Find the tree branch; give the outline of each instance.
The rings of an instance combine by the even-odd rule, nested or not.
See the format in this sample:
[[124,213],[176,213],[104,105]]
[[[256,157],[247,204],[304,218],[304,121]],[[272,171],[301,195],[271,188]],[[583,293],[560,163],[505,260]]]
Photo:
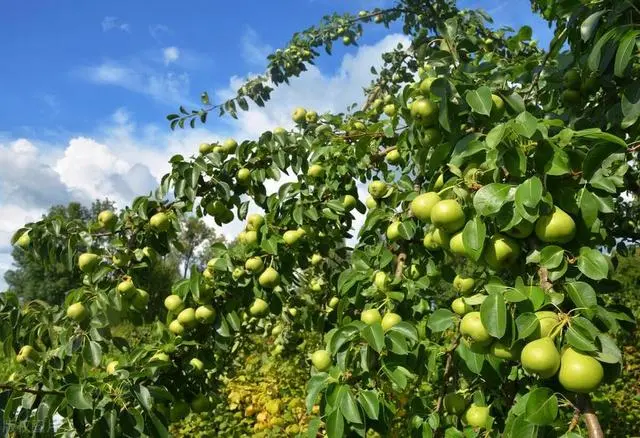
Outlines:
[[437,401],[435,410],[437,412],[441,411],[443,400],[446,394],[448,386],[448,380],[453,370],[453,359],[454,353],[459,344],[460,340],[460,334],[455,339],[453,344],[451,348],[446,351],[447,358],[445,363],[445,367],[443,375],[443,383]]
[[33,389],[25,387],[16,386],[8,384],[0,384],[0,389],[6,389],[21,392],[39,395],[65,395],[65,393],[61,391],[47,390],[37,389]]
[[597,416],[592,406],[589,396],[586,394],[580,394],[577,398],[577,404],[581,413],[582,413],[587,429],[589,438],[604,438],[604,434],[601,427]]

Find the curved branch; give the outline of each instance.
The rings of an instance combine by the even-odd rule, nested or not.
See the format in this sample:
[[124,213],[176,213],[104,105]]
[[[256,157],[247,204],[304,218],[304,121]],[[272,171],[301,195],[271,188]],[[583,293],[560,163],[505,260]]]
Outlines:
[[577,398],[577,403],[581,413],[582,413],[586,426],[588,433],[588,438],[604,438],[604,434],[601,427],[597,416],[595,412],[591,403],[590,397],[586,394],[580,394]]

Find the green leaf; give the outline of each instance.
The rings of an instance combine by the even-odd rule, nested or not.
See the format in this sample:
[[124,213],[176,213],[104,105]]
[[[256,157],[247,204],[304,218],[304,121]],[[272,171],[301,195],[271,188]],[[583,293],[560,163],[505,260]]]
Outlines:
[[539,262],[541,267],[549,269],[554,269],[561,265],[561,264],[564,259],[564,249],[558,246],[554,245],[549,245],[540,250],[540,258]]
[[640,35],[640,32],[631,30],[626,33],[620,41],[616,55],[614,65],[614,74],[619,77],[623,77],[626,69],[629,63],[632,58],[636,43],[637,36]]
[[533,176],[522,183],[517,188],[515,194],[515,201],[520,204],[530,208],[536,207],[542,199],[543,187],[541,180],[537,176]]
[[345,388],[345,390],[340,406],[340,410],[346,420],[350,423],[362,424],[362,419],[355,398],[347,386],[343,385],[340,389]]
[[454,313],[447,309],[442,308],[438,309],[429,317],[428,324],[429,329],[435,332],[441,332],[453,327],[454,323]]
[[319,394],[327,387],[328,379],[326,374],[319,374],[311,377],[308,382],[307,387],[306,406],[307,412],[311,412],[314,404],[315,404]]
[[73,384],[68,387],[65,392],[65,397],[69,405],[76,409],[84,410],[93,408],[92,401],[89,395],[85,394],[84,386],[79,384]]
[[489,116],[493,104],[491,96],[491,89],[486,86],[482,86],[476,90],[471,90],[466,93],[465,99],[474,112],[484,115]]
[[261,248],[267,253],[276,255],[277,253],[278,237],[274,235],[273,235],[268,238],[269,239],[264,239],[261,243]]
[[595,290],[587,283],[579,281],[565,283],[564,287],[569,297],[576,307],[585,308],[593,307],[597,305],[597,300]]
[[597,348],[595,344],[595,338],[591,333],[591,328],[588,320],[580,317],[576,317],[571,320],[571,322],[565,334],[565,340],[572,346],[582,351],[589,352],[597,351]]
[[365,412],[366,416],[377,421],[378,417],[379,409],[380,405],[377,393],[371,390],[360,390],[357,398],[358,402]]
[[577,267],[586,276],[594,280],[599,280],[606,279],[608,276],[609,266],[606,257],[596,249],[585,247],[581,247],[579,256],[577,258]]
[[340,349],[345,343],[350,341],[354,339],[359,332],[359,330],[357,326],[353,324],[348,324],[337,329],[332,335],[329,344],[329,348],[332,353],[338,353]]
[[534,313],[523,313],[517,316],[515,323],[518,335],[518,339],[524,339],[532,334],[539,328],[540,324],[538,319]]
[[505,301],[502,295],[498,293],[492,293],[486,298],[480,307],[481,321],[491,336],[498,338],[502,338],[506,332],[507,324],[507,310]]
[[398,231],[401,237],[405,240],[410,240],[414,237],[416,230],[416,226],[414,222],[410,220],[408,221],[402,221],[398,228]]
[[514,129],[515,132],[527,138],[531,138],[537,130],[537,118],[528,112],[524,111],[517,116],[515,120]]
[[377,352],[381,352],[384,346],[384,334],[380,323],[376,323],[371,325],[368,325],[361,330],[361,335],[373,349]]
[[501,142],[506,132],[506,125],[502,123],[493,127],[489,132],[486,137],[486,143],[488,148],[493,149],[497,147]]
[[526,406],[526,419],[531,423],[538,425],[547,425],[552,423],[556,418],[558,414],[558,401],[556,396],[551,389],[544,387],[532,389],[529,395]]
[[485,355],[477,353],[472,352],[464,343],[460,343],[456,350],[458,354],[462,359],[471,372],[480,375],[485,361]]
[[523,98],[519,94],[515,92],[509,95],[502,95],[504,100],[515,113],[520,113],[524,112],[526,108]]
[[597,28],[600,18],[606,11],[601,9],[600,11],[593,13],[583,21],[580,27],[580,31],[581,37],[584,42],[588,41],[592,36]]
[[394,326],[388,330],[389,333],[394,332],[400,333],[402,335],[406,338],[416,342],[419,340],[416,328],[411,324],[405,321],[403,321]]
[[587,227],[591,228],[594,224],[598,216],[599,206],[598,198],[584,187],[577,193],[577,203],[579,207],[584,221]]
[[482,250],[484,247],[484,240],[487,234],[487,228],[482,220],[477,216],[467,222],[462,233],[462,241],[466,252],[473,260],[478,261],[482,254]]
[[513,198],[512,192],[513,186],[501,183],[491,183],[480,188],[473,198],[474,207],[477,213],[483,216],[493,215],[499,212],[505,202]]
[[608,43],[619,31],[617,28],[613,28],[600,37],[597,42],[593,46],[591,52],[588,57],[587,64],[590,70],[595,72],[601,69],[607,68],[605,64],[601,66],[602,52],[604,45]]
[[101,345],[92,340],[87,342],[86,341],[83,351],[83,356],[86,361],[95,367],[99,366],[102,360],[102,350]]
[[386,335],[386,339],[388,340],[390,345],[389,349],[394,353],[400,355],[406,355],[409,351],[407,342],[405,338],[400,333],[394,332],[388,332]]
[[342,414],[339,409],[336,409],[328,415],[326,419],[326,428],[327,434],[329,438],[343,438],[344,434],[344,419]]

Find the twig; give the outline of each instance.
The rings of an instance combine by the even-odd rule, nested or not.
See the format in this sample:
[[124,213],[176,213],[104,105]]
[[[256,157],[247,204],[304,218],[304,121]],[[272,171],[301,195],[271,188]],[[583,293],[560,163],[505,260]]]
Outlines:
[[628,148],[628,152],[634,152],[638,150],[640,150],[640,141],[637,141],[630,144],[629,144]]
[[14,391],[22,392],[27,393],[39,395],[65,395],[65,393],[60,391],[34,389],[23,387],[19,387],[8,384],[0,384],[0,389],[6,389]]
[[437,400],[435,411],[438,412],[441,410],[444,397],[445,397],[448,386],[448,380],[453,370],[453,359],[454,353],[459,344],[460,340],[460,335],[458,335],[455,340],[451,348],[446,351],[447,358],[445,363],[445,367],[443,375],[443,382],[438,399]]
[[541,268],[538,270],[538,274],[540,278],[540,285],[545,292],[546,292],[553,287],[553,284],[549,281],[548,276],[548,272],[547,268]]
[[565,35],[567,31],[567,28],[564,28],[560,33],[554,42],[549,49],[549,50],[545,55],[539,69],[535,74],[535,76],[532,81],[531,87],[529,89],[527,93],[527,97],[535,89],[537,89],[538,85],[539,79],[546,65],[554,51],[555,51],[558,44],[561,46],[563,44]]
[[578,425],[580,418],[581,413],[579,408],[578,407],[574,407],[574,414],[570,422],[567,432],[571,432]]

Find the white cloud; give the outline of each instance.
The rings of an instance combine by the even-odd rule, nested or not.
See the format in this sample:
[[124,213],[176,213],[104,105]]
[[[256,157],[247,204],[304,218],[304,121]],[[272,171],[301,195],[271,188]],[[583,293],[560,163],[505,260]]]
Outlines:
[[[217,141],[227,137],[233,137],[239,140],[255,138],[260,134],[277,126],[292,126],[290,115],[295,106],[302,106],[320,111],[344,111],[346,105],[363,100],[362,88],[368,85],[371,79],[370,66],[380,66],[380,54],[408,41],[402,35],[390,35],[373,46],[361,46],[355,54],[345,56],[336,72],[328,75],[312,65],[304,75],[276,89],[265,108],[253,108],[240,114],[239,120],[225,119],[215,124],[221,128],[213,133],[208,126],[171,132],[166,126],[136,124],[133,116],[124,109],[119,109],[93,132],[83,136],[71,136],[67,142],[55,146],[57,153],[39,149],[39,143],[23,139],[0,145],[0,217],[7,218],[0,223],[0,291],[3,285],[2,276],[8,265],[9,241],[11,234],[25,222],[38,219],[50,206],[75,200],[89,204],[93,199],[108,197],[122,206],[129,203],[135,195],[148,193],[169,169],[168,159],[174,154],[193,155],[201,142]],[[84,72],[95,82],[110,84],[159,97],[169,88],[162,78],[138,72],[127,66],[114,63],[105,63]],[[230,241],[244,226],[237,220],[220,228],[221,233]],[[240,78],[231,78],[228,88],[217,91],[217,97],[227,96],[240,85]],[[284,182],[293,179],[284,175],[280,182],[267,181],[267,190],[272,193]],[[361,200],[366,197],[366,187],[358,185]],[[364,219],[363,215],[357,215],[355,223],[358,230]],[[250,211],[258,211],[257,206],[251,206]],[[176,100],[180,93],[171,94]]]
[[130,24],[124,22],[117,17],[111,16],[106,16],[103,20],[101,24],[104,33],[111,30],[119,30],[125,32],[131,32]]
[[271,46],[260,41],[260,37],[254,29],[248,27],[243,34],[241,41],[241,45],[243,57],[247,63],[259,66],[265,66],[267,62],[267,56],[274,51]]
[[80,77],[97,84],[117,86],[134,92],[144,94],[160,102],[173,104],[178,103],[182,104],[188,100],[190,79],[188,73],[162,72],[149,66],[139,63],[124,64],[113,61],[106,61],[101,64],[84,68],[79,71]]
[[165,65],[168,65],[172,63],[177,61],[180,56],[180,51],[177,47],[173,46],[171,46],[163,49],[163,58]]

